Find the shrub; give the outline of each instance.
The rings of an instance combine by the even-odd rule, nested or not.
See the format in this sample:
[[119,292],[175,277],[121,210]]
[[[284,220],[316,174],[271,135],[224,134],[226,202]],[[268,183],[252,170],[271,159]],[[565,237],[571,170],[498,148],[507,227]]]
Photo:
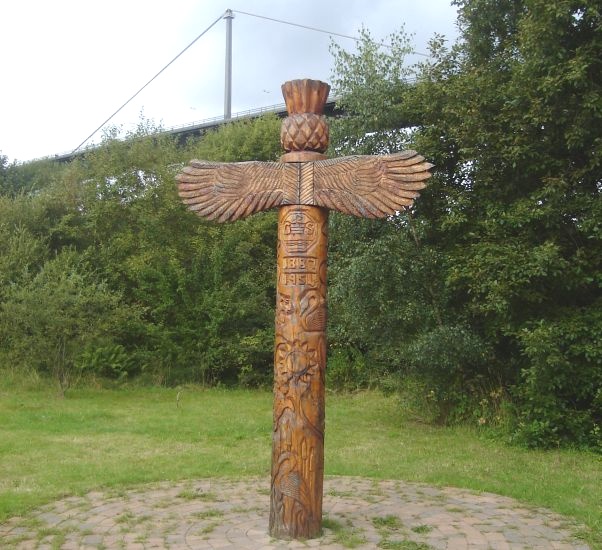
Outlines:
[[518,420],[514,435],[516,440],[530,447],[552,447],[570,443],[602,449],[602,439],[600,431],[602,426],[602,301],[578,310],[570,309],[558,312],[557,318],[552,321],[539,321],[524,329],[520,335],[523,352],[529,364],[523,369],[521,383],[516,389],[520,405]]

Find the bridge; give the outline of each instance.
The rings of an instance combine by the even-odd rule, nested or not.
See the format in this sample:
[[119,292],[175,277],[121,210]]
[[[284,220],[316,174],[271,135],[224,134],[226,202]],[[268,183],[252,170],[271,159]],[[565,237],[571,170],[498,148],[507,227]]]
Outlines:
[[[185,124],[173,126],[161,130],[155,135],[168,135],[175,136],[181,144],[191,137],[199,137],[209,131],[214,130],[225,124],[247,120],[251,120],[267,114],[274,114],[280,118],[285,118],[287,115],[286,105],[282,103],[234,113],[228,118],[223,115],[192,122]],[[90,151],[101,146],[97,145],[88,148],[56,154],[52,156],[37,160],[50,160],[58,162],[68,162]],[[335,97],[326,102],[324,113],[327,116],[337,116],[341,114],[341,110],[337,109],[336,104],[339,98]]]
[[[136,97],[206,33],[221,20],[226,20],[226,45],[224,99],[224,115],[166,128],[159,131],[157,135],[175,135],[182,144],[189,137],[197,137],[224,124],[237,121],[253,119],[268,113],[272,113],[281,118],[287,117],[286,107],[284,103],[231,114],[232,81],[232,20],[235,13],[302,28],[308,30],[345,38],[360,42],[360,38],[296,23],[241,11],[228,9],[204,30],[190,43],[123,104],[76,148],[72,151],[60,153],[39,159],[33,159],[32,163],[38,160],[51,160],[59,162],[68,162],[86,153],[99,147],[99,145],[90,146],[84,149],[83,146],[117,114]],[[339,116],[342,112],[336,108],[338,97],[334,97],[326,103],[324,113],[329,116]],[[382,43],[375,43],[380,47],[392,48],[389,44]],[[419,52],[411,52],[420,55],[426,55]]]

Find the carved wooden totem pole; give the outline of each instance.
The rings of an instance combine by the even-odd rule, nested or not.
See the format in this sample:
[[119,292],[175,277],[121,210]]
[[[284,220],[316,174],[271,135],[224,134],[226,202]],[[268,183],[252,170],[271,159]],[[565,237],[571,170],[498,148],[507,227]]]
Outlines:
[[383,218],[411,205],[429,177],[431,165],[413,150],[382,156],[354,156],[328,160],[324,154],[328,146],[328,127],[322,114],[330,87],[323,82],[305,79],[286,82],[282,88],[289,116],[282,123],[281,142],[286,152],[278,162],[213,163],[193,160],[177,177],[180,196],[187,205],[200,216],[221,222],[232,221],[269,208],[279,207],[274,368],[274,415],[270,514],[269,529],[272,536],[279,538],[315,538],[321,533],[324,456],[324,383],[326,359],[326,290],[328,210],[332,209],[362,217]]

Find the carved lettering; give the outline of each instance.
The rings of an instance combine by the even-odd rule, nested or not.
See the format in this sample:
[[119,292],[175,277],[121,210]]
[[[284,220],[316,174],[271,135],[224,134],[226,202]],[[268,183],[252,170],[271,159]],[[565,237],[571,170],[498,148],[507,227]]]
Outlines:
[[283,257],[283,270],[287,272],[295,271],[308,272],[317,272],[317,258],[309,257]]
[[316,223],[306,210],[296,209],[292,212],[289,212],[285,219],[283,219],[279,232],[279,237],[287,253],[291,255],[305,254],[319,236],[316,230]]
[[326,273],[327,211],[307,206],[296,205],[281,207],[279,229],[276,329],[274,384],[274,416],[270,531],[273,536],[300,538],[309,538],[319,534],[321,527],[324,420],[324,376],[326,356]]
[[319,282],[317,273],[282,273],[280,277],[280,281],[282,285],[289,286],[308,286],[315,287]]
[[286,286],[309,286],[314,287],[319,284],[318,261],[316,257],[291,256],[287,256],[282,258],[282,263],[279,281]]

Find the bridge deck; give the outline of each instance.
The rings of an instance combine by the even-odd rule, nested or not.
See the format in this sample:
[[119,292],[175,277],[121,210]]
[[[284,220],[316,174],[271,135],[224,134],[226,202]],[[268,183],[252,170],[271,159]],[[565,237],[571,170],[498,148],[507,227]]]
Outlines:
[[[257,118],[266,114],[274,114],[279,117],[284,118],[287,114],[285,103],[252,109],[245,111],[234,113],[228,120],[221,116],[213,117],[185,124],[169,127],[161,130],[157,135],[163,135],[167,134],[176,136],[183,141],[192,136],[199,136],[210,130],[214,129],[224,124],[244,120]],[[68,162],[92,149],[98,146],[93,146],[76,152],[70,151],[57,154],[37,160],[53,160],[59,162]],[[333,98],[326,103],[324,113],[328,116],[334,116],[336,113],[336,103],[339,98]]]

